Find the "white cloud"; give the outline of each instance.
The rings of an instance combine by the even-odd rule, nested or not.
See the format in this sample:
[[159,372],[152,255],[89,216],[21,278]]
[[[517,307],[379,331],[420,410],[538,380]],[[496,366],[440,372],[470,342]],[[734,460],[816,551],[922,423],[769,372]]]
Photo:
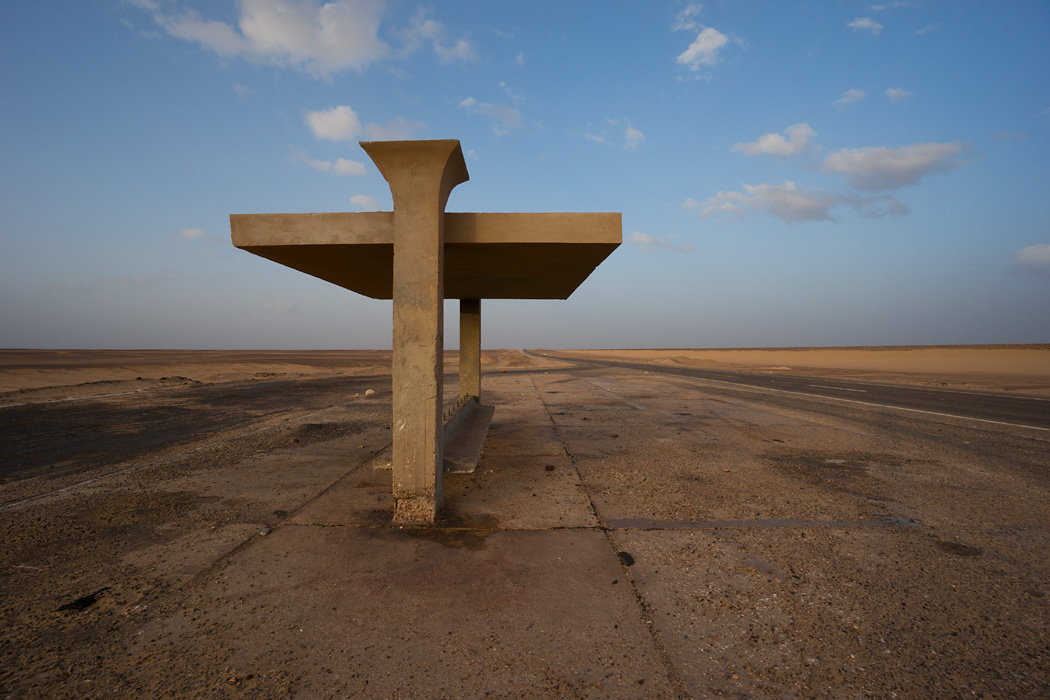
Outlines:
[[365,167],[363,163],[342,158],[338,158],[334,161],[314,159],[304,152],[293,148],[292,151],[297,158],[307,164],[311,167],[319,171],[336,175],[349,176],[361,176],[365,174]]
[[184,240],[205,239],[210,237],[208,233],[201,229],[197,228],[187,228],[179,231],[176,238],[180,240]]
[[151,2],[135,2],[140,7],[151,12],[155,23],[171,36],[196,43],[221,56],[236,56],[300,68],[317,77],[329,78],[332,73],[348,69],[361,71],[388,54],[389,48],[377,35],[385,4],[382,0],[332,0],[323,4],[315,0],[241,0],[238,4],[237,29],[226,22],[207,20],[193,9],[164,10],[167,5]]
[[1027,139],[1027,134],[1019,132],[995,132],[992,136],[993,140],[999,141],[1004,140],[1012,140],[1023,141]]
[[876,38],[884,27],[883,25],[867,17],[858,17],[846,25],[850,27],[856,32],[859,31],[870,31]]
[[621,144],[621,134],[623,139],[622,146],[627,149],[634,150],[647,140],[643,132],[633,126],[628,118],[612,118],[608,117],[603,119],[604,125],[588,124],[578,132],[586,140],[606,146],[612,147]]
[[704,27],[689,47],[676,58],[678,64],[686,66],[693,71],[698,71],[703,66],[715,66],[720,60],[718,53],[729,41],[728,37],[712,27]]
[[898,102],[912,95],[914,93],[898,88],[890,88],[885,91],[886,96],[893,102]]
[[856,89],[848,89],[839,99],[832,103],[835,108],[844,109],[846,105],[854,103],[864,98],[866,94],[864,91]]
[[509,86],[504,82],[500,81],[499,86],[501,91],[510,98],[513,103],[519,104],[525,101],[524,94],[520,89]]
[[824,170],[843,174],[852,186],[861,190],[875,191],[895,189],[915,182],[930,173],[954,169],[965,164],[958,156],[970,147],[966,144],[956,141],[948,143],[925,143],[895,148],[881,147],[868,147],[853,149],[842,149],[827,156],[823,163]]
[[940,27],[944,22],[938,22],[923,27],[919,29],[915,30],[914,35],[923,35]]
[[365,132],[369,140],[408,140],[425,130],[426,126],[422,121],[410,120],[400,117],[395,117],[395,119],[385,124],[370,123],[365,128]]
[[645,141],[645,137],[643,133],[628,123],[624,135],[626,139],[625,147],[635,150],[639,144]]
[[408,28],[400,32],[406,46],[401,53],[402,57],[412,54],[425,42],[429,42],[441,62],[446,63],[458,60],[473,62],[477,61],[478,57],[471,43],[465,38],[461,38],[450,43],[444,25],[431,17],[431,10],[421,8],[413,17]]
[[878,5],[872,5],[868,8],[875,12],[882,11],[889,9],[899,9],[909,7],[912,3],[900,0],[893,0],[890,2]]
[[460,108],[470,113],[489,117],[498,123],[492,128],[497,135],[507,134],[510,130],[521,127],[521,116],[518,110],[506,104],[481,103],[472,97],[467,97],[458,104]]
[[350,202],[361,210],[366,211],[379,211],[380,208],[378,202],[372,196],[360,194],[351,197]]
[[238,15],[236,24],[205,19],[194,9],[178,7],[175,2],[162,3],[151,0],[127,0],[151,14],[155,24],[170,36],[198,44],[222,57],[237,57],[301,69],[317,78],[330,79],[333,74],[345,70],[362,71],[381,60],[390,57],[407,58],[428,42],[441,62],[464,61],[476,62],[478,57],[473,45],[467,38],[449,39],[443,24],[430,16],[431,11],[422,8],[413,18],[408,27],[393,32],[402,39],[403,46],[395,52],[377,34],[387,4],[382,0],[243,0],[236,3]]
[[700,215],[705,218],[718,213],[729,213],[741,216],[749,209],[764,210],[788,222],[794,222],[808,220],[833,220],[829,213],[830,209],[838,203],[834,196],[821,190],[808,191],[791,181],[786,181],[781,185],[742,185],[746,193],[719,191],[716,196],[707,199],[701,205]]
[[688,197],[683,201],[682,206],[683,208],[689,211],[695,211],[701,207],[700,203],[698,203],[694,198]]
[[869,196],[829,193],[820,189],[808,190],[789,180],[780,185],[743,185],[744,192],[721,192],[699,204],[690,198],[683,203],[683,207],[689,210],[700,209],[700,216],[704,218],[721,213],[743,216],[750,211],[764,211],[787,222],[814,221],[835,221],[830,209],[839,206],[848,206],[864,217],[875,218],[890,215],[901,215],[909,212],[904,204],[889,195]]
[[349,160],[343,158],[339,158],[333,163],[331,173],[338,175],[348,175],[359,176],[365,174],[365,169],[363,163]]
[[695,30],[699,26],[695,19],[701,13],[703,6],[698,3],[689,3],[677,16],[671,31]]
[[341,105],[325,110],[306,112],[305,122],[317,138],[336,142],[346,140],[351,142],[363,133],[367,136],[368,140],[402,140],[411,138],[426,128],[424,122],[397,117],[385,124],[370,123],[363,127],[359,117],[349,105]]
[[526,54],[523,52],[519,52],[515,57],[515,63],[519,66],[525,65],[526,61]]
[[223,57],[253,53],[253,48],[249,39],[240,34],[229,25],[222,22],[204,20],[195,10],[187,9],[176,15],[162,15],[158,7],[154,19],[160,27],[174,37],[190,41],[195,41]]
[[234,82],[232,86],[234,91],[239,98],[243,99],[249,95],[254,93],[254,90],[251,88],[238,83]]
[[1037,245],[1029,246],[1016,251],[1013,256],[1014,264],[1019,271],[1030,274],[1050,276],[1050,244],[1039,244]]
[[452,45],[447,47],[438,43],[434,43],[434,49],[438,56],[440,61],[444,63],[450,62],[454,60],[473,61],[477,61],[478,57],[469,41],[465,39],[459,39]]
[[677,236],[670,234],[661,239],[648,234],[635,231],[631,233],[631,240],[645,250],[656,248],[680,252],[689,252],[693,251],[693,246],[689,244],[677,245],[670,241]]
[[814,147],[810,140],[817,134],[807,123],[799,123],[788,127],[783,131],[789,138],[773,133],[764,134],[755,141],[750,143],[737,143],[732,150],[743,152],[746,156],[768,155],[781,159],[810,150]]
[[333,141],[352,140],[362,133],[362,126],[357,115],[349,105],[340,105],[327,110],[306,112],[305,121],[315,136],[320,139]]

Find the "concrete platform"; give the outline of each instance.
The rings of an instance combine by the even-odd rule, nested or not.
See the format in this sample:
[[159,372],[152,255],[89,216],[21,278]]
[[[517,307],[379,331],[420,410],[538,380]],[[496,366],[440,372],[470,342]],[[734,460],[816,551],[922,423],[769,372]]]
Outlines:
[[[390,475],[372,467],[388,443],[389,391],[290,424],[107,477],[2,511],[3,662],[0,683],[4,697],[391,698],[573,697],[664,698],[1045,697],[1050,548],[1044,442],[1023,430],[830,402],[661,374],[549,365],[486,375],[486,400],[498,407],[476,471],[447,475],[445,520],[428,528],[391,525]],[[104,588],[96,603],[79,612],[59,611],[59,605]],[[65,407],[48,407],[52,427]]]

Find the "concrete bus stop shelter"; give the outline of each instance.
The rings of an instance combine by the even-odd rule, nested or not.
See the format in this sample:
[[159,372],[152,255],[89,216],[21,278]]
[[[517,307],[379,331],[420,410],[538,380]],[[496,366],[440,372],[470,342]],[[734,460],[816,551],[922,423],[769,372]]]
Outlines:
[[[459,449],[477,458],[493,409],[480,406],[481,299],[566,299],[622,241],[620,213],[444,213],[452,188],[469,179],[459,140],[364,142],[360,143],[390,185],[394,212],[230,215],[234,246],[369,297],[393,301],[393,436],[392,467],[396,522],[434,522],[443,504],[442,475],[449,465],[445,448],[454,441],[470,443]],[[443,305],[445,298],[460,299],[460,398],[458,410],[446,426],[443,421]]]

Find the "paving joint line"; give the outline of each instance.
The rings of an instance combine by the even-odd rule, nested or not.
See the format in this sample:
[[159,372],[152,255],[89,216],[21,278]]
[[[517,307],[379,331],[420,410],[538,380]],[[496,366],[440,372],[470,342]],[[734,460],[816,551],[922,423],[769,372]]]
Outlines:
[[640,618],[651,637],[657,652],[663,662],[669,680],[679,699],[690,698],[686,685],[656,627],[653,609],[642,594],[625,560],[624,553],[618,547],[605,520],[597,506],[580,473],[575,456],[569,451],[558,425],[548,405],[535,383],[533,374],[529,372],[528,377],[550,420],[563,450],[573,466],[582,490],[587,498],[589,506],[602,533],[616,557],[638,605]]
[[[197,583],[219,568],[235,555],[259,539],[269,536],[276,527],[293,524],[282,521],[272,526],[264,523],[264,527],[270,528],[271,532],[264,535],[260,530],[245,539],[233,548],[215,559],[206,567],[181,585],[178,589],[187,591]],[[314,495],[289,512],[285,519],[287,520],[302,512],[307,506],[328,493],[343,481],[358,471],[363,467],[371,464],[386,450],[391,446],[392,442],[374,451],[368,456]],[[340,406],[345,406],[361,399],[356,399]]]

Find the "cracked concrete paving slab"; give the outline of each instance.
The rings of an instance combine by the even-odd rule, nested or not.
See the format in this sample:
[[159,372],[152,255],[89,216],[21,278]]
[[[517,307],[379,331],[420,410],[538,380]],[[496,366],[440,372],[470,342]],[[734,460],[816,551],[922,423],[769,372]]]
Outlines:
[[[226,562],[208,578],[188,608],[143,628],[131,653],[147,658],[162,653],[175,665],[194,659],[196,678],[235,678],[248,697],[254,689],[267,693],[286,680],[299,697],[638,697],[674,697],[675,691],[618,560],[601,531],[519,531],[418,528],[359,528],[286,525]],[[150,672],[133,680],[150,689]]]
[[[807,697],[957,697],[962,689],[990,697],[1037,697],[1047,680],[1038,667],[1039,651],[1031,642],[1041,636],[1042,603],[1025,592],[1039,577],[1003,575],[1006,561],[962,547],[948,548],[919,529],[806,527],[755,528],[616,532],[616,545],[633,557],[631,572],[640,594],[650,607],[655,626],[687,688],[695,696],[744,696],[756,698]],[[918,570],[908,564],[916,559],[924,563]]]
[[[1048,578],[1046,558],[1032,553],[1047,550],[1047,523],[1032,499],[1046,493],[1045,483],[1023,478],[1027,468],[998,464],[1003,456],[981,446],[990,436],[981,428],[936,425],[919,428],[908,418],[873,416],[866,411],[832,417],[798,407],[764,406],[752,396],[707,397],[691,410],[704,415],[704,431],[716,440],[690,444],[686,435],[661,448],[653,439],[676,423],[674,379],[665,395],[652,392],[652,380],[620,375],[600,381],[646,420],[617,418],[607,404],[590,411],[591,394],[578,382],[579,411],[550,410],[603,524],[630,567],[632,580],[685,687],[692,697],[954,697],[963,694],[991,697],[1039,697],[1049,686],[1038,666],[1049,650],[1040,630],[1047,618],[1044,592]],[[1009,463],[1024,465],[1035,456],[1026,440],[1007,437],[1001,445]]]

